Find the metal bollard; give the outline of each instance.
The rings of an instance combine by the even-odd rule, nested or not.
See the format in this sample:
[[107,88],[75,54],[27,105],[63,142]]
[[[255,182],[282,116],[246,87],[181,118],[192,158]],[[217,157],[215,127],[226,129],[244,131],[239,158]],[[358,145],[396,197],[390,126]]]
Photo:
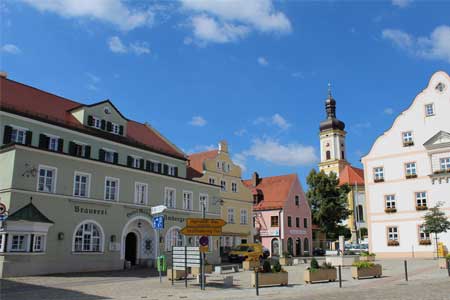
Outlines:
[[450,259],[447,259],[446,261],[447,265],[448,275],[450,278]]
[[342,288],[342,278],[341,271],[341,267],[339,264],[338,268],[339,282],[339,288]]
[[259,296],[259,274],[258,274],[259,272],[255,270],[255,281],[256,295]]
[[407,262],[408,261],[404,260],[404,264],[405,276],[405,280],[408,281],[408,275]]

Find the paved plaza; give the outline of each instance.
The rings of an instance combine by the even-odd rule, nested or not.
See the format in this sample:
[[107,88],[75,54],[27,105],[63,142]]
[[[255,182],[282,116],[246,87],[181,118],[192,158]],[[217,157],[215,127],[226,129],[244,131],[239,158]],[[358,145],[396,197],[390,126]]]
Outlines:
[[[437,267],[437,261],[412,259],[408,261],[409,281],[405,282],[403,260],[387,260],[377,261],[383,265],[383,277],[379,279],[352,280],[349,268],[343,268],[342,272],[343,282],[343,287],[339,289],[339,283],[326,283],[304,284],[303,277],[304,264],[286,267],[289,273],[289,285],[285,287],[271,287],[261,288],[259,298],[255,294],[255,289],[250,287],[250,272],[244,272],[207,276],[208,284],[205,291],[200,290],[194,278],[189,280],[188,289],[184,285],[184,281],[178,281],[172,286],[165,278],[161,284],[156,273],[143,269],[127,271],[39,276],[4,279],[1,283],[0,300],[45,300],[50,299],[83,300],[120,299],[126,300],[137,299],[155,300],[160,299],[266,299],[414,299],[433,300],[450,299],[450,279],[446,270],[442,270]],[[234,285],[231,289],[222,287],[223,277],[231,274],[234,278]]]

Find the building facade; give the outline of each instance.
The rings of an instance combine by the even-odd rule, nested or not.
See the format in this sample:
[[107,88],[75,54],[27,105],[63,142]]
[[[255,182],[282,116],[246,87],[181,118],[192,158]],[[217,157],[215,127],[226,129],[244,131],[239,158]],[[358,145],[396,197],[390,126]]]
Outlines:
[[[81,104],[8,79],[3,75],[0,79],[0,134],[2,138],[0,152],[0,202],[8,208],[8,219],[1,224],[0,235],[0,277],[37,274],[122,269],[127,261],[133,264],[152,265],[158,253],[169,254],[172,246],[197,245],[197,238],[180,235],[188,217],[201,217],[202,201],[206,202],[207,218],[220,218],[220,207],[208,199],[219,198],[219,188],[211,184],[189,180],[187,176],[187,159],[180,150],[147,124],[143,124],[130,120],[123,116],[109,100],[90,105]],[[165,225],[158,238],[152,224],[151,207],[166,204]],[[214,238],[207,258],[213,263],[218,261],[218,239]],[[185,205],[185,193],[190,195],[190,205]]]
[[253,213],[254,225],[256,232],[255,239],[261,242],[264,247],[270,250],[271,256],[276,257],[287,254],[294,256],[308,256],[312,254],[312,230],[311,211],[306,197],[296,174],[260,178],[256,171],[250,180],[245,180],[244,183],[248,188],[252,190],[253,198]]
[[[366,202],[368,210],[369,240],[369,246],[371,251],[382,257],[431,257],[436,248],[434,239],[424,232],[423,217],[428,208],[441,202],[443,211],[450,216],[450,123],[447,118],[450,111],[450,76],[444,72],[437,72],[431,78],[426,88],[416,96],[409,108],[400,114],[395,120],[391,128],[379,137],[374,143],[369,153],[363,158],[366,192]],[[439,234],[439,241],[450,247],[450,233]]]
[[226,141],[221,141],[217,150],[213,150],[204,152],[191,154],[189,157],[189,167],[188,171],[189,177],[194,179],[194,180],[220,186],[221,212],[221,217],[227,224],[222,228],[223,234],[220,238],[220,250],[222,256],[226,256],[227,252],[233,247],[242,243],[253,243],[253,237],[252,215],[253,199],[250,191],[242,182],[242,173],[241,168],[232,162]]

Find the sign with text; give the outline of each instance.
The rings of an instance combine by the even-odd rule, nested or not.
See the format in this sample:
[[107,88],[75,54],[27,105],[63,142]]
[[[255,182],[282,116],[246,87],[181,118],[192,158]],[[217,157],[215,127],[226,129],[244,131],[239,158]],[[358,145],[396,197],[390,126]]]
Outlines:
[[210,227],[202,228],[190,227],[186,227],[181,230],[181,234],[189,236],[221,236],[222,234],[222,228],[220,227]]
[[186,226],[191,228],[196,227],[202,228],[211,227],[223,227],[226,223],[224,220],[220,219],[211,219],[193,218],[188,218],[186,221]]
[[200,255],[200,251],[199,247],[173,247],[172,252],[172,256],[173,266],[174,270],[185,270],[186,267],[200,267],[201,260]]

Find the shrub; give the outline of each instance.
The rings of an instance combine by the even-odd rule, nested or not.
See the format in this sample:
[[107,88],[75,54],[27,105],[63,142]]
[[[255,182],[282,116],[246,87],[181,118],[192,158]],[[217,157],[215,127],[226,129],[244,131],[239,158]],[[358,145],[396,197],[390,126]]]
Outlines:
[[369,256],[373,257],[371,256],[375,257],[376,256],[375,253],[363,252],[361,252],[360,255],[361,256],[365,257]]
[[447,259],[450,259],[450,254],[448,254],[444,257]]
[[373,262],[359,261],[361,262],[356,262],[351,265],[354,266],[358,268],[358,269],[365,268],[370,268],[374,266],[375,264]]
[[324,262],[320,268],[323,269],[335,269],[335,265],[334,267],[331,263],[328,263]]
[[319,269],[320,267],[316,259],[314,257],[311,261],[310,265],[310,269],[314,270],[315,269]]
[[264,261],[263,265],[262,272],[266,273],[270,273],[272,270],[271,271],[271,266],[269,261]]
[[273,273],[277,273],[282,271],[282,268],[279,262],[276,262],[273,267],[272,270]]
[[286,251],[285,250],[282,254],[282,257],[287,258],[288,258],[292,257],[290,253]]

